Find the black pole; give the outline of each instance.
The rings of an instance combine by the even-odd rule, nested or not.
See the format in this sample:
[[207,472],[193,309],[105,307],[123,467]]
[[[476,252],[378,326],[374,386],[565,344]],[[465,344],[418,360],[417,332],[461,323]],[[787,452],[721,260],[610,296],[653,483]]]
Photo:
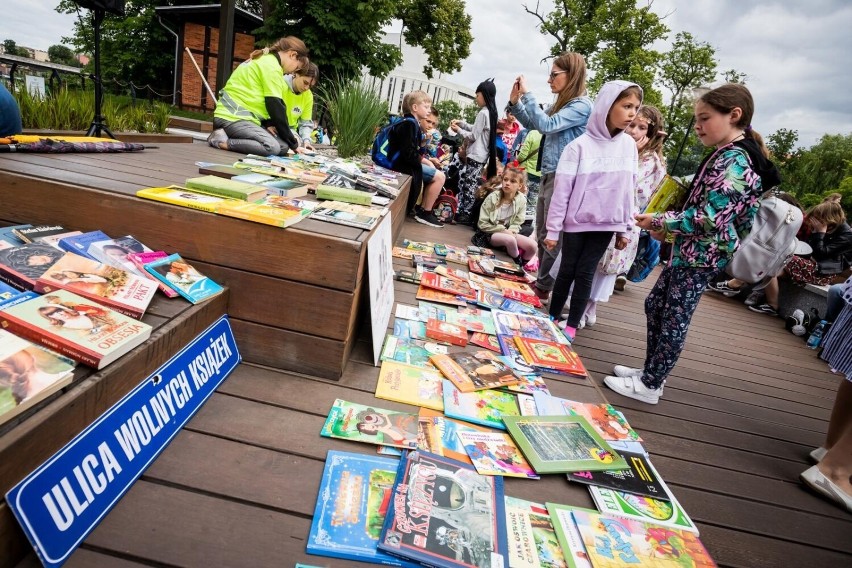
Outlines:
[[685,147],[686,142],[689,136],[695,121],[694,113],[691,117],[690,121],[683,138],[677,155],[671,170],[673,176],[675,173],[676,167],[681,157]]
[[100,31],[102,22],[105,16],[105,9],[93,9],[94,23],[94,73],[91,77],[94,83],[95,100],[94,117],[93,121],[86,133],[87,137],[101,137],[104,133],[109,137],[115,139],[115,137],[106,126],[105,122],[105,118],[102,114],[102,99],[103,95],[100,60]]

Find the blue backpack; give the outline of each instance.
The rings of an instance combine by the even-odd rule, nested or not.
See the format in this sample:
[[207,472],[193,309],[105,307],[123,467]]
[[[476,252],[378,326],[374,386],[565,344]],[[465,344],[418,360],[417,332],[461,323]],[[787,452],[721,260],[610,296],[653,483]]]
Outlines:
[[389,137],[393,128],[406,120],[413,122],[417,128],[416,143],[419,148],[420,128],[419,123],[412,117],[401,117],[393,116],[389,123],[382,127],[377,133],[372,146],[371,155],[373,162],[379,166],[388,169],[394,169],[400,152],[398,148],[393,154],[389,155]]

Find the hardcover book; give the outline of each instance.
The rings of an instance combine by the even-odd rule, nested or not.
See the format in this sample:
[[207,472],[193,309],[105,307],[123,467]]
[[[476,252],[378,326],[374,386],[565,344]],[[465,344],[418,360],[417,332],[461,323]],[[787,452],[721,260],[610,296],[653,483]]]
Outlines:
[[230,200],[219,205],[215,213],[222,215],[279,227],[286,228],[300,221],[310,215],[312,210],[302,208],[280,196],[266,196],[256,202],[236,201]]
[[442,378],[438,371],[389,361],[384,361],[381,366],[380,374],[378,378],[375,396],[379,398],[443,411]]
[[418,419],[416,414],[386,410],[343,400],[336,399],[321,430],[322,436],[372,444],[383,445],[407,449],[417,448]]
[[71,382],[75,365],[72,361],[53,353],[7,331],[0,329],[0,425],[18,415]]
[[446,346],[410,338],[400,337],[393,335],[387,335],[380,359],[384,361],[393,361],[423,368],[435,369],[429,360],[429,357],[435,354],[444,354],[448,352]]
[[416,295],[417,300],[422,300],[458,306],[464,306],[468,304],[462,299],[450,293],[444,292],[423,286],[421,282]]
[[623,414],[609,404],[589,403],[584,403],[551,396],[545,393],[534,393],[537,407],[540,415],[572,415],[584,417],[588,422],[605,441],[627,441],[640,442],[641,438],[637,432],[631,428]]
[[386,208],[378,209],[356,204],[338,201],[323,201],[310,214],[310,218],[332,223],[350,226],[366,230],[372,230],[383,216],[388,210]]
[[52,235],[68,232],[69,230],[59,225],[39,225],[37,226],[20,226],[12,229],[12,233],[19,239],[27,243],[34,243],[40,238]]
[[65,237],[59,240],[59,248],[67,252],[72,252],[93,260],[98,260],[88,252],[90,245],[96,242],[105,241],[111,238],[100,230],[97,230],[80,234],[80,235]]
[[502,291],[505,298],[529,305],[533,307],[540,308],[542,305],[541,300],[535,295],[524,294],[515,290],[506,289]]
[[519,282],[497,277],[494,281],[502,292],[514,291],[525,296],[535,296],[535,292],[529,284],[523,282]]
[[63,256],[63,252],[49,245],[41,243],[29,243],[0,251],[0,280],[20,290],[33,290],[37,279],[54,263]]
[[458,325],[463,326],[470,331],[477,332],[482,332],[491,335],[496,335],[496,331],[493,324],[493,319],[490,313],[473,307],[459,307],[458,310],[450,310],[447,314],[446,321]]
[[499,353],[501,352],[500,345],[497,336],[488,334],[481,332],[474,332],[471,336],[469,343],[478,346],[483,347],[492,351]]
[[327,455],[307,544],[306,551],[311,554],[393,566],[416,566],[377,549],[378,540],[391,499],[394,481],[399,463],[397,459],[330,450]]
[[428,408],[421,408],[419,412],[419,420],[420,436],[418,442],[418,448],[434,454],[445,456],[465,463],[472,464],[458,435],[461,432],[488,432],[492,429],[447,417],[444,413]]
[[144,269],[156,278],[169,286],[190,302],[196,304],[211,298],[221,293],[224,289],[218,284],[202,274],[177,254],[173,254],[165,258],[146,264]]
[[426,323],[426,337],[436,341],[464,347],[468,342],[468,337],[467,328],[436,319],[429,319]]
[[58,291],[0,310],[0,325],[12,333],[97,369],[102,368],[145,341],[150,335],[152,328],[148,324],[123,315],[97,303],[65,290]]
[[629,469],[620,470],[573,472],[567,475],[568,480],[588,485],[592,485],[617,491],[652,497],[659,500],[668,500],[668,496],[645,454],[629,452],[623,450],[618,452],[627,462]]
[[403,558],[442,568],[468,567],[489,568],[505,568],[506,554],[503,478],[478,475],[470,465],[446,457],[415,450],[401,459],[387,516],[379,539],[378,548]]
[[459,432],[458,435],[470,459],[479,474],[486,475],[492,475],[539,479],[509,435],[504,432]]
[[212,213],[216,213],[218,208],[221,204],[229,201],[231,199],[225,197],[192,191],[182,187],[173,185],[166,187],[153,187],[140,190],[136,193],[137,197],[199,210]]
[[170,256],[164,251],[151,251],[153,252],[132,253],[128,253],[126,257],[135,267],[149,279],[156,283],[160,291],[166,296],[172,298],[180,296],[176,291],[156,278],[145,270],[144,266],[149,263]]
[[449,417],[501,430],[506,429],[503,421],[505,417],[514,416],[519,416],[520,412],[515,395],[498,390],[484,390],[468,393],[462,393],[450,380],[445,379],[443,383],[444,407],[444,414]]
[[528,364],[546,371],[558,372],[587,378],[588,374],[579,357],[570,346],[565,344],[519,336],[515,336],[514,340],[519,350]]
[[434,355],[429,359],[447,378],[451,380],[460,391],[466,393],[517,384],[521,382],[520,378],[492,352],[484,350],[480,350],[473,352],[458,352],[445,355]]
[[697,536],[688,531],[669,528],[655,523],[612,517],[600,513],[575,510],[572,515],[592,563],[595,568],[617,568],[629,565],[650,568],[677,568],[685,566],[696,568],[712,568],[717,566]]
[[593,568],[581,536],[571,513],[576,510],[591,513],[597,513],[596,510],[558,504],[547,502],[546,507],[551,519],[556,536],[569,568]]
[[577,416],[503,416],[504,425],[537,473],[564,473],[576,471],[596,471],[606,469],[624,469],[628,467],[626,461],[620,456],[595,432],[584,418]]
[[425,340],[426,338],[426,330],[425,323],[418,321],[398,319],[394,320],[393,335],[399,338]]
[[59,289],[67,290],[111,308],[121,313],[140,320],[153,298],[157,288],[156,283],[148,278],[142,278],[115,267],[109,266],[67,251],[63,256],[38,278],[35,285],[35,291],[41,293],[50,293]]
[[267,188],[253,184],[239,182],[212,175],[192,178],[187,179],[185,183],[186,188],[197,192],[246,201],[255,201],[263,198],[267,193]]
[[494,310],[491,315],[494,319],[495,329],[498,335],[519,336],[568,345],[571,343],[558,327],[548,317],[523,314],[504,311]]
[[566,563],[549,513],[545,505],[513,497],[505,496],[505,502],[509,565],[513,568],[566,568]]
[[435,243],[429,242],[424,242],[412,241],[404,238],[402,244],[404,248],[414,251],[418,252],[424,255],[431,255],[434,251]]

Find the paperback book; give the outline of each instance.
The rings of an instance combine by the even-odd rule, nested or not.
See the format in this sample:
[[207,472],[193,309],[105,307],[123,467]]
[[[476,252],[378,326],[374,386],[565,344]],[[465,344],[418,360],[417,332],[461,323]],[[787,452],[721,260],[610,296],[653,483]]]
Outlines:
[[131,253],[127,254],[126,258],[132,262],[135,267],[149,279],[155,282],[161,292],[165,295],[170,298],[178,297],[180,295],[176,291],[156,278],[145,270],[144,265],[169,256],[165,251],[151,251],[153,252]]
[[355,181],[340,174],[331,174],[323,181],[318,184],[316,188],[316,195],[317,199],[340,201],[362,205],[371,205],[374,193],[360,189]]
[[424,322],[410,320],[396,319],[394,320],[393,335],[399,338],[409,339],[424,340],[426,339],[426,328]]
[[417,299],[426,301],[459,306],[464,306],[467,304],[465,300],[458,297],[450,293],[439,291],[431,288],[425,287],[421,284],[418,289],[416,296]]
[[33,290],[37,279],[52,265],[63,256],[63,252],[49,245],[41,243],[30,243],[0,251],[0,280],[20,290]]
[[500,345],[497,336],[488,334],[481,332],[474,332],[471,336],[469,343],[481,347],[488,349],[491,351],[499,353],[501,352]]
[[126,256],[131,253],[152,252],[149,248],[129,234],[118,238],[95,242],[90,245],[88,250],[89,254],[102,263],[119,268],[138,275],[147,277],[147,274],[140,271],[137,268]]
[[508,299],[528,305],[532,307],[539,308],[543,306],[539,298],[535,295],[530,295],[521,293],[515,290],[503,290],[503,296]]
[[593,568],[581,535],[572,516],[572,511],[581,511],[589,513],[597,513],[596,510],[547,502],[546,506],[560,547],[563,552],[566,563],[569,568]]
[[497,335],[518,336],[569,345],[571,343],[554,322],[547,317],[523,314],[504,311],[494,310],[492,314]]
[[595,432],[584,418],[577,416],[503,416],[506,428],[537,473],[564,473],[576,471],[595,471],[607,469],[624,469],[628,467],[626,461],[620,456]]
[[311,214],[312,209],[300,207],[295,201],[279,196],[266,196],[255,202],[249,202],[230,200],[219,205],[216,212],[221,215],[237,218],[254,222],[285,228],[297,223]]
[[531,295],[535,297],[535,292],[529,284],[522,282],[518,282],[498,277],[494,279],[496,284],[502,292],[514,291],[522,295],[527,296]]
[[[488,289],[481,289],[477,292],[476,301],[477,305],[487,309],[492,310],[492,315],[494,310],[501,310],[505,298],[499,292]],[[497,332],[496,326],[491,327]]]
[[12,333],[97,369],[102,368],[145,341],[150,335],[152,328],[148,324],[131,318],[85,298],[64,289],[0,310],[0,325]]
[[73,361],[53,353],[7,331],[0,329],[0,424],[6,422],[59,390],[71,382],[75,366]]
[[392,248],[392,257],[410,260],[414,258],[415,250],[404,247],[400,247],[396,246]]
[[37,279],[34,290],[40,293],[50,293],[60,289],[67,290],[111,308],[118,312],[140,320],[154,297],[158,285],[150,279],[139,277],[128,272],[67,251],[62,257]]
[[469,458],[478,472],[483,475],[492,475],[539,479],[539,477],[526,460],[509,435],[504,432],[459,432],[458,435]]
[[527,363],[542,370],[587,378],[588,374],[578,355],[566,344],[520,336],[516,336],[514,340],[518,349]]
[[310,218],[332,223],[350,226],[366,230],[372,230],[383,216],[387,213],[388,209],[386,208],[379,209],[361,205],[339,201],[324,201],[317,206],[310,214]]
[[506,364],[499,360],[497,356],[490,351],[484,350],[451,353],[446,355],[434,355],[429,359],[441,372],[444,376],[451,380],[460,391],[465,393],[518,384],[522,380]]
[[509,566],[513,568],[566,568],[567,565],[546,505],[513,497],[505,496],[505,502]]
[[419,420],[420,436],[418,442],[418,448],[434,454],[445,456],[466,463],[472,464],[458,435],[462,432],[488,432],[492,429],[447,417],[444,413],[427,408],[421,408],[419,412]]
[[59,245],[59,241],[64,238],[79,236],[83,234],[81,231],[76,230],[72,231],[68,231],[37,238],[33,241],[40,243],[47,244],[66,253]]
[[439,344],[405,337],[398,337],[394,335],[387,335],[384,346],[380,357],[382,361],[392,361],[422,368],[435,369],[429,360],[432,355],[447,353],[447,347]]
[[418,252],[422,254],[429,255],[433,254],[434,250],[435,243],[429,242],[422,242],[414,241],[407,239],[403,239],[402,246],[407,249]]
[[28,224],[22,224],[20,225],[16,225],[4,227],[0,227],[0,250],[14,247],[26,244],[26,242],[18,237],[16,233],[19,230],[32,228],[32,225]]
[[69,232],[67,231],[69,230],[59,225],[40,225],[36,226],[19,226],[12,229],[12,232],[17,238],[26,243],[32,243],[37,242],[40,238],[52,235]]
[[174,185],[166,187],[156,187],[148,188],[137,191],[136,196],[142,198],[207,212],[211,213],[215,213],[220,205],[229,201],[231,198],[191,191],[181,186]]
[[468,330],[474,332],[480,332],[492,335],[496,335],[493,320],[490,313],[473,307],[459,307],[458,310],[450,310],[447,314],[446,321],[458,325],[463,326]]
[[449,417],[505,431],[504,418],[511,416],[520,416],[520,412],[515,395],[498,390],[485,390],[468,393],[463,393],[449,379],[443,381],[444,413]]
[[500,310],[514,313],[537,316],[541,316],[542,312],[530,304],[529,304],[504,297],[503,301],[500,307]]
[[154,261],[145,265],[145,270],[151,274],[161,282],[169,286],[190,302],[196,304],[211,298],[221,293],[224,289],[218,284],[202,274],[178,254],[172,254],[162,259]]
[[415,271],[405,270],[395,270],[394,273],[394,279],[398,281],[411,283],[419,285],[421,277],[421,273]]
[[321,430],[322,436],[378,445],[383,445],[407,449],[417,448],[418,419],[416,414],[386,410],[343,400],[336,399]]
[[568,480],[588,485],[592,485],[617,491],[652,497],[659,500],[668,500],[668,496],[645,454],[629,452],[623,450],[618,452],[627,462],[629,469],[619,470],[572,472],[567,475]]
[[327,455],[307,544],[306,551],[311,554],[386,565],[414,567],[420,565],[407,562],[377,549],[377,544],[391,498],[395,478],[399,463],[399,459],[330,450]]
[[390,361],[383,361],[374,394],[378,398],[443,411],[442,376],[437,371]]
[[216,196],[242,200],[243,201],[256,201],[263,198],[267,193],[267,188],[253,184],[240,182],[216,176],[210,175],[186,179],[185,186],[187,189]]
[[584,417],[602,438],[610,442],[641,442],[641,438],[637,432],[632,429],[622,413],[609,404],[601,403],[584,403],[551,396],[545,393],[538,393],[534,395],[540,415],[572,415]]
[[716,564],[696,534],[683,530],[674,529],[654,523],[611,517],[600,513],[575,510],[572,515],[592,563],[595,568],[617,568],[629,565],[650,568],[679,568],[685,566],[696,568],[713,568]]
[[105,241],[111,238],[101,231],[97,230],[80,234],[80,235],[65,237],[59,240],[59,248],[67,252],[72,252],[93,260],[98,260],[88,252],[90,245],[96,242]]
[[420,312],[418,307],[409,305],[401,304],[397,304],[394,314],[396,318],[398,318],[416,321],[424,321],[421,317]]
[[445,457],[414,450],[401,458],[387,516],[379,539],[378,548],[403,558],[442,568],[468,567],[489,568],[505,568],[506,557],[504,495],[502,478],[478,475],[470,465]]
[[468,333],[466,328],[458,325],[436,319],[429,319],[426,323],[426,337],[440,342],[463,347],[467,345],[468,341]]

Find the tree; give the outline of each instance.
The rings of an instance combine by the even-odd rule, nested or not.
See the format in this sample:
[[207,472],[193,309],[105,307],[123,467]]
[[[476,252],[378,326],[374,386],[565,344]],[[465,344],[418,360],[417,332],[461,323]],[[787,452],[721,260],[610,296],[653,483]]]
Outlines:
[[[852,134],[846,135],[824,135],[817,144],[806,150],[801,150],[795,154],[795,158],[784,165],[782,172],[785,176],[783,181],[785,189],[803,200],[810,194],[818,201],[827,194],[836,191],[842,187],[849,188],[849,183],[842,185],[848,177],[852,176]],[[809,198],[807,205],[812,205]]]
[[781,128],[781,129],[766,137],[765,142],[772,155],[774,162],[780,166],[789,162],[796,157],[795,146],[798,139],[798,131]]
[[22,47],[17,47],[15,40],[7,39],[3,41],[4,50],[6,54],[15,56],[24,57],[30,57],[30,54],[28,50]]
[[[463,108],[461,114],[464,121],[470,124],[474,123],[477,115],[481,109],[481,107],[479,107],[475,104],[469,104]],[[499,112],[498,115],[499,118]]]
[[76,58],[74,51],[66,46],[59,44],[53,45],[48,48],[48,57],[51,62],[66,65],[79,67],[80,65]]
[[460,104],[451,99],[445,99],[433,105],[433,106],[439,113],[439,130],[444,131],[448,128],[451,120],[460,117],[462,114],[462,108]]
[[470,31],[471,17],[466,13],[464,0],[408,0],[400,5],[397,17],[403,21],[405,28],[404,37],[407,44],[422,47],[427,54],[428,62],[423,71],[426,76],[431,79],[435,70],[446,73],[450,73],[461,70],[461,62],[469,56],[470,52],[469,48],[473,38]]

